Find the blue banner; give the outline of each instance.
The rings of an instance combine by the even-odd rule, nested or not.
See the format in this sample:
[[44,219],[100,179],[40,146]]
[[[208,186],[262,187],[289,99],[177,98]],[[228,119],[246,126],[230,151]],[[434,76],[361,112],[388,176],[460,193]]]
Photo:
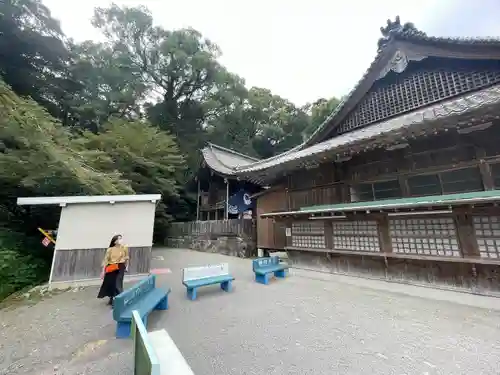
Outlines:
[[228,203],[228,212],[231,214],[238,214],[252,209],[254,204],[254,200],[250,198],[249,194],[242,190],[241,190],[230,197]]

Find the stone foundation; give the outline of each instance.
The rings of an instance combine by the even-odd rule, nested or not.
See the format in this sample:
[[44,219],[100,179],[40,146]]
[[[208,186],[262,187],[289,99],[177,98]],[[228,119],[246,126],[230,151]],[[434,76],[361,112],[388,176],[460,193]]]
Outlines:
[[290,264],[294,267],[314,270],[322,272],[380,279],[388,281],[453,290],[485,295],[500,297],[500,265],[496,265],[420,260],[390,258],[350,255],[289,250],[288,255]]
[[215,238],[211,238],[208,236],[187,236],[179,238],[166,238],[166,246],[173,248],[185,248],[205,252],[223,254],[243,258],[248,258],[256,255],[256,248],[255,243],[251,240],[235,236],[222,236]]

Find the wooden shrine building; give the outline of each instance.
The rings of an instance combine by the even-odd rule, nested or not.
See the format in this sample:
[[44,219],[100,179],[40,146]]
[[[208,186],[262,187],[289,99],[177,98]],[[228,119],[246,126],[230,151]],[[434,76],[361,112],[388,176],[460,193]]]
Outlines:
[[[397,20],[384,28],[375,59],[350,93],[309,139],[294,149],[272,158],[254,162],[236,169],[235,176],[271,187],[258,197],[258,245],[262,247],[261,238],[266,238],[266,248],[286,249],[294,265],[332,272],[365,275],[391,280],[461,289],[481,293],[500,294],[500,39],[457,39],[430,37],[409,24],[403,25]],[[272,228],[273,233],[261,236],[261,228]]]
[[[198,190],[197,221],[214,220],[220,220],[238,218],[243,218],[244,212],[231,205],[231,198],[239,194],[251,196],[255,193],[261,190],[259,185],[239,178],[234,174],[237,168],[257,162],[257,159],[217,145],[209,143],[202,150],[202,162],[197,176]],[[255,213],[250,210],[246,213],[252,215]]]

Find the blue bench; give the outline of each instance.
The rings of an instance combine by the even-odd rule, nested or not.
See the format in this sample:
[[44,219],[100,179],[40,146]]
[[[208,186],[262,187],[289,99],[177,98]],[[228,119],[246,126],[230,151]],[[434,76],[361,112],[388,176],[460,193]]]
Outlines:
[[260,258],[253,260],[252,265],[253,272],[255,273],[255,278],[256,282],[264,284],[269,284],[269,279],[271,274],[278,278],[285,278],[289,268],[288,264],[283,264],[279,262],[279,257],[275,256],[273,257]]
[[229,274],[229,266],[226,262],[222,264],[202,266],[203,267],[191,267],[183,269],[183,279],[182,283],[186,286],[188,299],[195,300],[197,295],[197,288],[210,285],[220,284],[222,290],[229,292],[232,290],[232,282],[235,278]]
[[170,288],[166,291],[155,287],[156,279],[156,275],[151,275],[120,294],[114,298],[113,309],[113,319],[117,322],[116,335],[117,338],[124,338],[130,336],[132,319],[132,312],[136,310],[146,326],[147,324],[147,318],[152,310],[168,310],[168,296],[170,292]]
[[138,312],[133,310],[132,330],[133,342],[134,375],[194,375],[189,365],[165,329],[163,329],[148,333]]

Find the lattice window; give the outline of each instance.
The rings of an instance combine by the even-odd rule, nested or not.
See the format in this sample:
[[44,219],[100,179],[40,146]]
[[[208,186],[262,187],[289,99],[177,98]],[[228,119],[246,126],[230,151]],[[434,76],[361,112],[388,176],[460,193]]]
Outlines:
[[311,221],[309,222],[300,222],[292,223],[292,233],[295,234],[324,234],[324,224],[323,222],[315,221]]
[[475,216],[473,219],[473,224],[480,253],[481,258],[500,258],[500,216]]
[[500,69],[491,63],[483,61],[470,62],[464,61],[460,62],[443,59],[439,61],[428,58],[427,63],[419,62],[420,66],[428,66],[427,71],[422,68],[406,76],[396,75],[390,84],[385,84],[379,82],[365,98],[362,103],[352,111],[338,129],[337,134],[345,133],[357,128],[371,124],[439,101],[500,82]]
[[379,252],[380,250],[377,221],[349,221],[347,222],[337,222],[333,223],[333,243],[334,249],[341,250],[361,251],[370,252]]
[[393,253],[413,254],[438,256],[461,257],[461,254],[454,222],[452,218],[414,218],[410,219],[390,219],[389,224]]
[[398,198],[402,196],[400,185],[398,180],[387,180],[389,181],[384,181],[372,183],[360,184],[351,186],[351,202],[364,201],[380,200],[383,199]]
[[299,236],[292,236],[292,246],[294,247],[307,248],[320,248],[324,249],[326,247],[325,243],[325,239],[324,236],[314,236],[303,235]]

